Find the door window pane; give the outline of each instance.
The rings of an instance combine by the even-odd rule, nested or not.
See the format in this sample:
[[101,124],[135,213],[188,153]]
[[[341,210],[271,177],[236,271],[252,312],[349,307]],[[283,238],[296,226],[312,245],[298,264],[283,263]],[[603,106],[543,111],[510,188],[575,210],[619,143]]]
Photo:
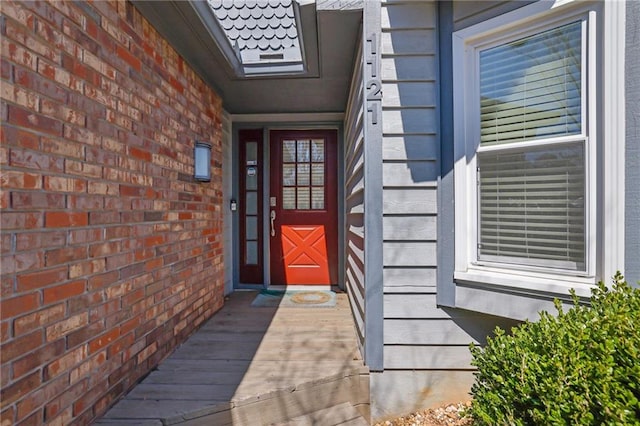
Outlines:
[[283,204],[282,202],[283,209],[290,210],[294,210],[296,207],[296,191],[295,187],[284,187],[283,190]]
[[282,167],[283,171],[282,182],[283,186],[296,186],[296,164],[283,164]]
[[300,186],[308,186],[310,181],[309,174],[310,169],[309,164],[302,163],[304,164],[298,164],[297,167],[297,185]]
[[249,190],[257,190],[257,181],[258,183],[257,169],[254,167],[249,167],[248,169],[247,167],[246,184],[246,189]]
[[318,140],[313,140],[312,143],[312,162],[324,162],[324,140],[320,139]]
[[248,265],[256,265],[258,262],[258,246],[256,241],[247,241],[246,244],[246,250],[245,263]]
[[257,238],[257,217],[255,216],[247,216],[246,219],[246,223],[245,227],[246,237],[247,240],[256,240]]
[[310,141],[306,140],[299,140],[297,143],[297,161],[300,162],[309,162],[310,158]]
[[306,210],[310,209],[310,189],[307,187],[297,187],[297,209],[302,210]]
[[257,193],[252,191],[252,192],[247,191],[246,196],[246,214],[249,215],[256,215],[257,213]]
[[257,164],[257,159],[258,161],[257,154],[257,142],[247,142],[245,146],[246,148],[246,164],[249,165],[253,165]]
[[283,142],[283,152],[282,154],[283,158],[283,162],[288,163],[292,163],[296,161],[296,142],[291,140],[286,140],[284,141]]
[[316,187],[312,188],[312,209],[315,209],[320,210],[324,209],[324,188],[319,188]]
[[312,185],[317,186],[324,186],[324,164],[313,164],[312,167]]

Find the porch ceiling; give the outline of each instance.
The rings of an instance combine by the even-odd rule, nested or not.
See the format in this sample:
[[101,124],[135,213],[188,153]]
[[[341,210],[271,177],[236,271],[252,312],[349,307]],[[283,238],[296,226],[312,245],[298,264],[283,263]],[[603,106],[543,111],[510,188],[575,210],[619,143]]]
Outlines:
[[172,45],[184,58],[222,97],[225,109],[232,114],[314,113],[341,112],[345,110],[362,14],[361,2],[352,0],[299,1],[300,23],[306,61],[306,72],[297,75],[243,76],[225,55],[226,46],[219,42],[220,36],[200,13],[197,1],[164,1],[134,0],[134,4],[150,22]]

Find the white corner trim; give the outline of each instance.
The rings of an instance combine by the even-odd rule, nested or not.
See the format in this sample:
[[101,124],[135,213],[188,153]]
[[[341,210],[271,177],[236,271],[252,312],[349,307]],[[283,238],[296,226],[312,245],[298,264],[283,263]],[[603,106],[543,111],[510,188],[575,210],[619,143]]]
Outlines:
[[[453,105],[454,127],[453,131],[454,141],[454,191],[454,208],[456,212],[463,211],[468,211],[467,193],[456,189],[468,185],[467,170],[467,155],[466,142],[467,138],[466,129],[467,120],[465,107],[467,103],[465,97],[468,91],[466,87],[468,78],[453,78]],[[456,270],[466,270],[469,261],[467,250],[459,250],[463,247],[467,247],[467,236],[469,231],[467,221],[462,219],[460,214],[456,213],[454,219],[454,243],[457,248],[454,261]],[[466,66],[465,41],[461,34],[454,32],[452,45],[453,69],[460,71],[458,75],[466,75]]]

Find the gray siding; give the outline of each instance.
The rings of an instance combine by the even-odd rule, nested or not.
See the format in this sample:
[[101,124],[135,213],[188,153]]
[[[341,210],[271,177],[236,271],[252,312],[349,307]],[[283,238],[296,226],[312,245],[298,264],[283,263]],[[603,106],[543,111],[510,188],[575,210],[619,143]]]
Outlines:
[[362,80],[362,68],[363,62],[360,44],[358,51],[344,124],[345,200],[345,283],[352,309],[361,352],[364,353],[365,333],[365,312],[364,253],[365,241],[364,218],[364,104]]
[[225,295],[233,292],[233,232],[232,213],[229,207],[233,192],[232,183],[233,155],[232,157],[232,123],[229,114],[223,110],[221,127],[222,135],[222,152],[223,158],[222,162],[223,174],[223,201],[222,205],[223,217],[224,258],[224,289]]
[[626,68],[625,72],[626,78],[626,150],[625,154],[626,184],[625,202],[626,206],[625,223],[626,230],[625,265],[625,274],[629,283],[640,285],[640,225],[640,165],[640,81],[639,77],[640,71],[640,2],[628,1],[626,5],[626,47],[625,56]]
[[[383,244],[385,312],[387,318],[387,295],[406,291],[433,292],[435,287],[437,206],[436,201],[439,164],[437,54],[437,6],[435,2],[386,1],[382,3],[381,34],[383,101]],[[395,298],[396,303],[405,304],[412,296],[408,293],[405,300]],[[385,319],[385,336],[387,323]]]
[[[381,49],[382,53],[383,115],[383,262],[384,292],[383,307],[384,373],[372,375],[372,418],[377,419],[419,408],[466,398],[473,379],[468,346],[471,342],[482,343],[497,324],[509,329],[513,322],[466,311],[439,308],[436,298],[437,280],[440,266],[438,261],[439,243],[438,191],[442,175],[441,156],[438,6],[437,2],[394,1],[388,0],[382,3],[382,26]],[[407,390],[401,399],[389,396],[400,389]]]
[[[440,307],[447,304],[453,272],[453,192],[452,81],[456,74],[451,62],[451,33],[523,6],[531,2],[480,1],[476,2],[460,1],[435,3],[383,0],[382,13],[382,57],[384,137],[383,141],[384,221],[384,373],[371,375],[372,419],[379,419],[417,408],[466,398],[472,379],[468,342],[483,342],[496,325],[509,330],[517,321],[464,310]],[[640,4],[627,1],[626,88],[627,115],[626,138],[626,251],[625,268],[628,280],[636,282],[640,277],[640,196],[640,147],[640,82],[630,77],[640,74]]]
[[384,304],[384,370],[437,369],[469,369],[467,344],[474,340],[457,326],[447,313],[437,308],[435,297],[437,265],[437,192],[439,171],[438,61],[437,6],[435,2],[387,2],[382,5],[383,109],[383,218]]

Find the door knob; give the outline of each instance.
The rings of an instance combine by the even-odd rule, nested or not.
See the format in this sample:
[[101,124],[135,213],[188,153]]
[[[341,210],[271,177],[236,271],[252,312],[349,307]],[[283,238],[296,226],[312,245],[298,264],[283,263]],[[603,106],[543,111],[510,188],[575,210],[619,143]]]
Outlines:
[[275,210],[271,210],[270,216],[271,232],[271,236],[274,237],[275,235],[275,230],[274,223],[276,216],[276,212]]

